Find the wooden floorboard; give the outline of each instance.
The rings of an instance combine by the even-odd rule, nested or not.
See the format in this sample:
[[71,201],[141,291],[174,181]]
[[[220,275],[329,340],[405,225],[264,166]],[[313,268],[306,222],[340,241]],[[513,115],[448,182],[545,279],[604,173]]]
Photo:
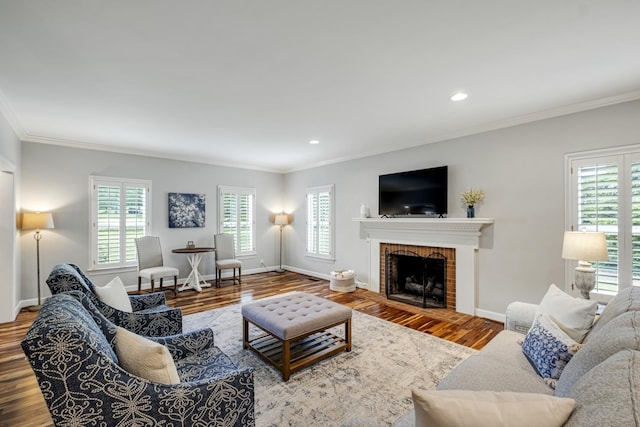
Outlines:
[[[424,309],[386,300],[384,295],[359,289],[352,293],[331,292],[327,281],[291,272],[279,273],[271,272],[245,276],[241,286],[231,284],[231,280],[223,280],[221,288],[204,288],[203,292],[185,291],[175,297],[172,291],[165,291],[168,305],[182,308],[184,316],[241,302],[246,303],[262,298],[293,291],[304,291],[348,306],[355,310],[475,349],[482,349],[504,326],[500,323],[443,309]],[[14,322],[0,324],[0,427],[36,427],[53,425],[35,377],[20,347],[20,343],[37,314],[23,310]]]

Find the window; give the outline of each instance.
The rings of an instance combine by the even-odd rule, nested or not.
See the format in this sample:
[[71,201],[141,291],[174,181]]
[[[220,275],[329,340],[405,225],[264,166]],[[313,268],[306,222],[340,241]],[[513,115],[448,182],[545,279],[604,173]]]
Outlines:
[[[596,285],[594,292],[601,301],[605,301],[620,290],[632,286],[640,286],[640,147],[629,148],[568,155],[569,191],[567,214],[568,229],[579,231],[597,231],[605,233],[610,260],[592,264],[596,271]],[[567,274],[573,281],[573,266]]]
[[333,185],[316,187],[307,189],[307,255],[309,256],[333,260],[334,231],[333,220],[333,196],[334,190]]
[[218,186],[219,198],[219,225],[218,232],[231,234],[234,236],[236,257],[254,255],[256,252],[255,245],[255,200],[256,196],[254,188]]
[[91,202],[91,244],[90,265],[95,269],[133,266],[137,265],[135,238],[150,234],[151,181],[92,176],[90,180]]

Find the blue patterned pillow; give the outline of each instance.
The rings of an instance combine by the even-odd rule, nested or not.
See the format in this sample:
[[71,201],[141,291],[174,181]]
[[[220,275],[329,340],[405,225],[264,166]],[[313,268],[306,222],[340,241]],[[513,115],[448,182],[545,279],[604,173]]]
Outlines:
[[[523,352],[540,376],[547,380],[557,380],[560,376],[563,369],[580,347],[580,345],[571,338],[554,322],[550,316],[541,313],[526,336],[522,345]],[[553,387],[554,381],[548,381]]]

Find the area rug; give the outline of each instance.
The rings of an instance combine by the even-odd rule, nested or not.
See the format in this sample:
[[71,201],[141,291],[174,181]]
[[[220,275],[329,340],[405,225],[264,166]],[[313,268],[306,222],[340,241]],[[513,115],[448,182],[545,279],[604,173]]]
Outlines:
[[[451,369],[476,351],[354,310],[352,324],[353,343],[351,352],[343,352],[292,374],[289,382],[283,382],[281,374],[252,352],[242,348],[242,331],[241,306],[237,304],[223,308],[185,316],[183,322],[185,331],[208,327],[214,330],[216,345],[230,357],[238,367],[255,367],[255,413],[257,426],[342,426],[346,427],[365,426],[372,427],[394,425],[412,409],[411,389],[432,390]],[[344,336],[344,326],[331,329],[334,334]]]

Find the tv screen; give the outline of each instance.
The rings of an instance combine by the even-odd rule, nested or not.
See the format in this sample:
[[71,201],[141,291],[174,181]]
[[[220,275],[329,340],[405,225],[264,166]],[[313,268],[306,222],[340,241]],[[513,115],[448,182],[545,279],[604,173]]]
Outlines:
[[379,216],[404,216],[413,215],[436,216],[446,215],[447,211],[448,171],[447,166],[433,168],[389,174],[379,176]]

